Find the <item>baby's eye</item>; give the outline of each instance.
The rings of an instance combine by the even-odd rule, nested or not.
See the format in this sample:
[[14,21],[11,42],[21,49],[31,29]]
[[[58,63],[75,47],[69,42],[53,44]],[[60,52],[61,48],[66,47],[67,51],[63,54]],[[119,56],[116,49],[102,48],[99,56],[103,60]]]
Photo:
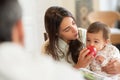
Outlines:
[[100,43],[97,41],[95,41],[95,43]]

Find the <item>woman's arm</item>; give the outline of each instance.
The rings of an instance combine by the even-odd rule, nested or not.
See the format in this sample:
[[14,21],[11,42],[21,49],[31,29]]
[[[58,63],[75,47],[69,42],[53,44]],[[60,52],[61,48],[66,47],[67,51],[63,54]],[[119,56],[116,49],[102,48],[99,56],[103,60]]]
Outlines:
[[113,59],[110,61],[109,62],[106,66],[102,67],[102,70],[109,74],[120,74],[120,60],[116,59],[118,60],[115,59]]

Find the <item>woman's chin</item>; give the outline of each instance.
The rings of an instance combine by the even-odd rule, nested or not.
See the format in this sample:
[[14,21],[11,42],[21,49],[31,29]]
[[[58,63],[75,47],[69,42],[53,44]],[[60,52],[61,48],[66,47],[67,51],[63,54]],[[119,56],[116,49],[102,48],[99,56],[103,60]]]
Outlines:
[[75,40],[78,39],[78,35],[77,37],[76,35]]
[[74,40],[78,39],[78,37],[76,37],[72,40]]

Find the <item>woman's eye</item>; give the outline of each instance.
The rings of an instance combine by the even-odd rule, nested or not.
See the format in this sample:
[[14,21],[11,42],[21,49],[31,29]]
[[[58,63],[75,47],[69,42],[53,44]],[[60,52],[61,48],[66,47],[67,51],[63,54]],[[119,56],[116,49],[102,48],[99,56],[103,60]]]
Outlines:
[[69,28],[68,28],[64,31],[67,32],[71,29]]
[[74,22],[72,22],[72,25],[76,25],[76,23]]

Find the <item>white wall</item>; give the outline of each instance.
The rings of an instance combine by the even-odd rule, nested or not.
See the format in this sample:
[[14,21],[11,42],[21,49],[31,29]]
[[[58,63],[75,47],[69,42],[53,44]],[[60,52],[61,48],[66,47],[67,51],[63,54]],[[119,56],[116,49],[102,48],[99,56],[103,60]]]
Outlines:
[[106,10],[108,11],[109,10],[115,11],[116,10],[117,0],[99,0],[99,7],[100,9],[99,10],[107,11]]
[[73,14],[74,17],[77,17],[74,15],[76,15],[75,11],[76,13],[75,6],[75,0],[60,0],[62,1],[62,5]]
[[[44,41],[44,37],[43,33],[45,32],[44,25],[44,14],[47,8],[51,6],[62,6],[69,10],[73,15],[75,18],[75,0],[19,0],[20,3],[22,7],[23,11],[23,21],[24,25],[25,37],[25,47],[28,51],[32,52],[30,51],[35,51],[40,50],[40,48]],[[115,8],[115,7],[117,0],[99,0],[97,1],[99,3],[96,3],[100,5],[98,6],[97,6],[99,9],[98,10],[114,10]],[[92,1],[95,2],[96,2],[95,0]],[[95,8],[95,5],[94,6]],[[97,10],[96,8],[95,9]]]
[[61,6],[63,5],[61,0],[19,0],[20,3],[22,7],[23,11],[23,21],[24,25],[25,37],[25,47],[28,51],[33,52],[33,51],[37,51],[39,50],[40,52],[41,45],[42,45],[44,41],[44,37],[43,33],[45,32],[44,25],[44,14],[47,8],[54,5],[55,6],[59,5]]

